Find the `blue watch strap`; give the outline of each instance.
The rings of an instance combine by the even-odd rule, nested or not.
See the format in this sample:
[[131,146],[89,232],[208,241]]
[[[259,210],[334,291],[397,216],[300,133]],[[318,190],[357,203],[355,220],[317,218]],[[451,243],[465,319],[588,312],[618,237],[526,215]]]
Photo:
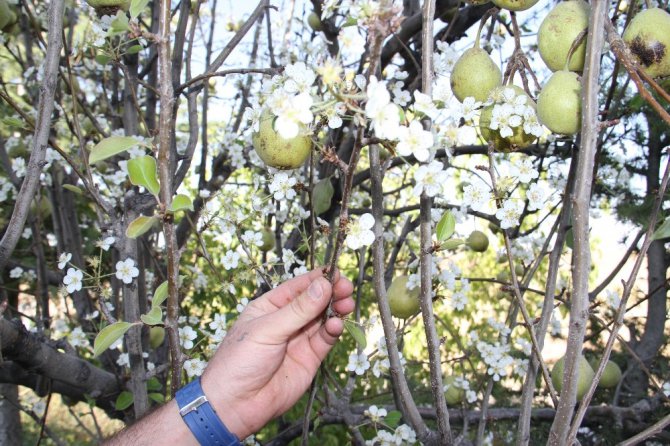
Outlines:
[[180,414],[187,425],[200,444],[202,446],[237,446],[241,445],[239,439],[227,429],[216,413],[205,395],[201,386],[200,377],[199,377],[176,392],[175,397],[179,407]]

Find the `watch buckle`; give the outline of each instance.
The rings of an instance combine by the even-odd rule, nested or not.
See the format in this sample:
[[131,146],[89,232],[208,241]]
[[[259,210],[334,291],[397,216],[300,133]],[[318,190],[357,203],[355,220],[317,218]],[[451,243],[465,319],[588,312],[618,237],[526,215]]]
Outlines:
[[189,412],[195,411],[202,405],[209,402],[205,395],[202,395],[191,401],[178,411],[182,417],[186,416]]

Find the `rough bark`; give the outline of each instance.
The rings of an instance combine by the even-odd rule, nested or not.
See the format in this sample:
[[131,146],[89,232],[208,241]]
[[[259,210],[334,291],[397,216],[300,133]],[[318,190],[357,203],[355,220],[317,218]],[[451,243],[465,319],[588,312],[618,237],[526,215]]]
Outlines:
[[108,411],[114,411],[114,401],[122,389],[115,375],[99,368],[84,360],[72,355],[61,352],[36,335],[27,331],[24,326],[17,321],[9,321],[5,319],[0,319],[0,350],[2,354],[3,361],[0,365],[0,382],[17,382],[22,377],[27,380],[19,383],[28,386],[39,384],[30,378],[40,376],[52,380],[53,386],[60,386],[69,388],[72,395],[79,393],[81,400],[87,395],[96,400],[98,406]]
[[[668,287],[666,279],[666,273],[669,266],[663,239],[651,242],[647,255],[647,266],[648,270],[647,285],[649,296],[643,333],[639,340],[633,338],[631,342],[633,350],[647,367],[651,366],[660,349],[664,342],[664,331],[667,313],[667,299]],[[648,121],[649,134],[647,163],[646,186],[647,195],[652,196],[658,192],[662,152],[664,145],[662,139],[664,127],[657,118],[649,116]],[[623,402],[636,401],[647,394],[649,383],[649,379],[635,359],[631,358],[624,383]]]
[[17,407],[18,401],[18,386],[14,384],[0,384],[0,445],[17,445],[21,444],[22,433],[20,415],[19,411]]

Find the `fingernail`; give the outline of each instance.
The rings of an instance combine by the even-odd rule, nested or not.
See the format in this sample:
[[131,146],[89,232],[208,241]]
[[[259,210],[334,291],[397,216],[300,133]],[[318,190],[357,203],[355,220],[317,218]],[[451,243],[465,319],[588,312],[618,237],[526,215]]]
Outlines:
[[307,292],[309,297],[315,300],[319,300],[322,296],[323,294],[323,290],[318,280],[314,281],[313,281],[309,287]]

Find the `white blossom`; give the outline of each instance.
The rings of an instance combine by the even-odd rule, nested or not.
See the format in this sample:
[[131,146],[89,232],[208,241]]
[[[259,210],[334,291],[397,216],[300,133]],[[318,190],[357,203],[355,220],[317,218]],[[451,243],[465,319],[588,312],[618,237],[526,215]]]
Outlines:
[[115,237],[109,236],[99,240],[96,242],[96,246],[100,248],[105,251],[108,251],[115,241]]
[[302,126],[310,124],[313,119],[313,114],[311,108],[313,101],[311,96],[307,93],[302,93],[292,96],[281,90],[277,90],[268,103],[276,119],[274,123],[274,127],[281,137],[288,139],[298,136],[301,131]]
[[463,192],[463,204],[474,210],[481,210],[492,198],[490,190],[484,183],[476,183],[474,184],[470,184],[464,187]]
[[59,256],[58,263],[58,269],[64,269],[67,264],[68,264],[72,257],[72,255],[73,254],[64,252]]
[[365,246],[371,245],[374,241],[374,232],[370,229],[374,226],[375,220],[371,213],[367,213],[360,216],[360,218],[350,223],[347,228],[347,236],[345,240],[346,245],[351,249],[355,250]]
[[513,227],[519,224],[519,219],[522,211],[522,207],[521,203],[516,200],[508,199],[503,202],[503,207],[497,210],[496,214],[496,218],[500,220],[502,229],[505,229]]
[[380,423],[387,414],[387,410],[383,408],[379,408],[375,405],[371,405],[369,408],[364,411],[364,415],[368,417],[372,421],[375,423]]
[[117,279],[122,280],[124,284],[128,284],[132,283],[133,279],[139,276],[139,269],[135,266],[135,262],[131,257],[116,263],[116,270],[115,275]]
[[216,331],[221,330],[225,330],[226,328],[226,316],[227,315],[218,313],[214,315],[214,319],[213,321],[209,323],[209,328]]
[[447,172],[445,171],[441,162],[434,160],[427,164],[419,166],[414,175],[414,179],[416,183],[414,190],[415,195],[419,195],[424,191],[428,196],[433,197],[442,191],[444,185],[448,178]]
[[12,279],[19,279],[22,275],[24,271],[22,268],[17,266],[18,267],[14,267],[9,273],[9,277]]
[[530,158],[522,158],[520,162],[516,163],[512,163],[510,170],[510,175],[518,178],[519,181],[523,183],[528,183],[534,179],[538,178],[539,174],[537,170],[534,167]]
[[73,268],[69,268],[63,280],[63,282],[66,287],[68,293],[72,293],[78,291],[82,289],[83,282],[83,271]]
[[197,337],[197,332],[190,326],[187,326],[178,328],[178,333],[181,346],[185,349],[191,349],[194,345],[194,341]]
[[236,306],[236,310],[240,313],[242,313],[249,303],[249,299],[245,297],[243,298],[241,298],[239,303]]
[[204,361],[199,359],[190,359],[185,361],[183,366],[189,378],[191,378],[202,375],[207,364],[208,363]]
[[88,339],[86,335],[83,331],[81,327],[75,327],[69,335],[68,339],[70,343],[73,347],[88,347],[89,343]]
[[396,149],[399,155],[404,156],[414,155],[418,161],[423,162],[428,160],[434,143],[434,139],[432,133],[423,129],[423,127],[419,121],[413,121],[407,126],[400,126],[398,132],[398,142]]
[[229,249],[221,260],[224,269],[228,271],[237,267],[240,259],[240,255],[236,252]]
[[284,172],[274,174],[272,182],[268,186],[271,194],[272,193],[275,200],[283,200],[285,197],[288,201],[292,199],[297,195],[293,188],[297,182],[296,176],[289,176],[289,174]]
[[541,210],[544,206],[546,191],[537,183],[533,183],[529,188],[526,194],[526,197],[529,203],[529,211],[537,210]]
[[364,353],[358,354],[354,352],[349,355],[349,360],[345,370],[353,372],[357,375],[363,375],[368,368],[369,370],[370,364],[367,357]]

